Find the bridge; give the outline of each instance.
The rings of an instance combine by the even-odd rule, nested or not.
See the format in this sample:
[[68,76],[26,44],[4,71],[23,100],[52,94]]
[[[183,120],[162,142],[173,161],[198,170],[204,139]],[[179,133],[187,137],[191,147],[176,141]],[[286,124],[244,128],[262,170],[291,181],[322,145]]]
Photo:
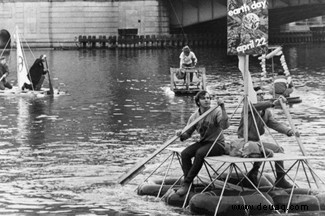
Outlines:
[[[205,30],[211,32],[219,31],[226,26],[227,0],[206,0],[202,1],[198,0],[168,0],[168,6],[170,14],[170,26],[174,31],[187,30],[192,32],[197,31],[201,32]],[[281,25],[301,20],[325,15],[325,0],[268,0],[269,16],[269,26],[270,30],[279,29]]]

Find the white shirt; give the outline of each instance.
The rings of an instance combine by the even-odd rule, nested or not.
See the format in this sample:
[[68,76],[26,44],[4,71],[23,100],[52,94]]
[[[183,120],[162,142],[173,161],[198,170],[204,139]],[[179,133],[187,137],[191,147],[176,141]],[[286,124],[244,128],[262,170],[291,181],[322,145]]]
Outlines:
[[183,64],[191,64],[193,60],[194,65],[195,64],[197,63],[197,59],[195,55],[191,50],[188,56],[186,56],[183,51],[182,53],[181,53],[179,57],[180,59],[180,66],[181,68]]

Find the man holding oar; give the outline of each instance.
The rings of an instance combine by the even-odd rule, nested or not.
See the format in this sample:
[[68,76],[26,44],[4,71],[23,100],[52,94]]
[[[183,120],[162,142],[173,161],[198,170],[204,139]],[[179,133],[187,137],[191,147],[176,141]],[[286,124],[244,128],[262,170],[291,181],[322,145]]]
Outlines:
[[[271,102],[261,102],[263,99],[262,95],[263,93],[260,87],[255,87],[254,89],[257,93],[257,99],[258,103],[254,104],[254,109],[249,108],[248,119],[248,141],[259,142],[266,148],[276,153],[284,153],[284,149],[276,144],[267,142],[261,142],[260,138],[265,132],[265,126],[269,127],[278,132],[284,134],[288,136],[300,136],[299,132],[294,132],[293,130],[281,123],[276,120],[273,115],[269,108],[274,106],[279,101]],[[282,188],[292,188],[292,185],[285,179],[284,162],[282,161],[275,161],[276,177],[276,182],[275,186]],[[254,162],[253,167],[248,174],[249,179],[257,186],[258,184],[257,175],[258,177],[258,171],[261,165],[261,162]],[[244,138],[244,122],[243,117],[240,122],[239,127],[237,133],[239,138]]]
[[[220,108],[218,108],[213,111],[205,118],[200,121],[195,125],[190,128],[185,132],[182,135],[180,130],[176,134],[180,136],[180,140],[183,141],[191,137],[192,133],[196,130],[200,135],[200,140],[189,146],[182,151],[181,155],[183,174],[184,172],[184,182],[181,188],[177,190],[177,194],[181,196],[186,194],[188,191],[192,182],[199,172],[202,167],[206,156],[217,156],[225,154],[225,139],[221,131],[229,127],[229,123],[228,116],[225,109],[224,103],[222,100],[218,100],[218,104]],[[196,119],[200,117],[203,113],[210,109],[211,103],[211,98],[210,94],[206,91],[199,91],[195,97],[195,104],[199,107],[190,117],[187,124],[188,125]],[[192,160],[193,156],[194,158],[193,165]]]
[[25,83],[23,87],[23,91],[26,87],[26,89],[38,91],[42,89],[41,88],[43,84],[45,78],[45,74],[48,73],[48,69],[46,68],[44,64],[46,63],[46,57],[45,55],[41,55],[40,58],[36,59],[29,71],[28,78],[32,83],[31,85]]

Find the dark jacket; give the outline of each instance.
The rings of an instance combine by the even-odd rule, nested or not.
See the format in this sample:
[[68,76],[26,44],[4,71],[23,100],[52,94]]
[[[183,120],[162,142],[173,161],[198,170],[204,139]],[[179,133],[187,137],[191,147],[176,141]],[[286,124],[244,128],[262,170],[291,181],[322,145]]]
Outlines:
[[[290,129],[286,126],[274,119],[272,112],[267,108],[274,106],[272,102],[262,102],[260,103],[254,104],[255,109],[256,109],[261,117],[262,117],[263,121],[261,119],[258,115],[255,110],[253,111],[255,119],[260,136],[264,134],[265,130],[263,120],[267,126],[278,132],[283,134],[287,134]],[[249,110],[248,115],[248,141],[258,141],[260,140],[256,128],[251,110]],[[243,138],[244,128],[243,118],[242,116],[239,126],[237,133],[237,134],[239,138]]]
[[31,81],[34,87],[37,85],[42,76],[46,74],[46,71],[44,71],[44,66],[42,60],[43,59],[36,59],[32,66],[31,67],[29,71],[28,77]]

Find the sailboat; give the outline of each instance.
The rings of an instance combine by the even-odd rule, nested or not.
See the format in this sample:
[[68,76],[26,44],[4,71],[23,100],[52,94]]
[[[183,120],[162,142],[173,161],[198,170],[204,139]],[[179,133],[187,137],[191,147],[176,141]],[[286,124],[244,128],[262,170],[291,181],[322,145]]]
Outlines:
[[[19,31],[18,27],[16,27],[14,36],[16,45],[16,64],[17,74],[16,72],[17,80],[17,86],[13,86],[13,88],[11,89],[0,90],[0,97],[1,95],[8,96],[6,95],[25,96],[40,97],[52,95],[56,94],[57,95],[61,93],[57,90],[53,89],[53,88],[50,76],[50,71],[47,73],[48,75],[49,88],[41,88],[41,90],[24,90],[23,88],[24,84],[29,84],[30,86],[31,82],[28,77],[29,75],[27,66],[27,62],[24,50],[23,49],[22,43],[20,39]],[[45,56],[45,63],[48,70],[48,64]]]

